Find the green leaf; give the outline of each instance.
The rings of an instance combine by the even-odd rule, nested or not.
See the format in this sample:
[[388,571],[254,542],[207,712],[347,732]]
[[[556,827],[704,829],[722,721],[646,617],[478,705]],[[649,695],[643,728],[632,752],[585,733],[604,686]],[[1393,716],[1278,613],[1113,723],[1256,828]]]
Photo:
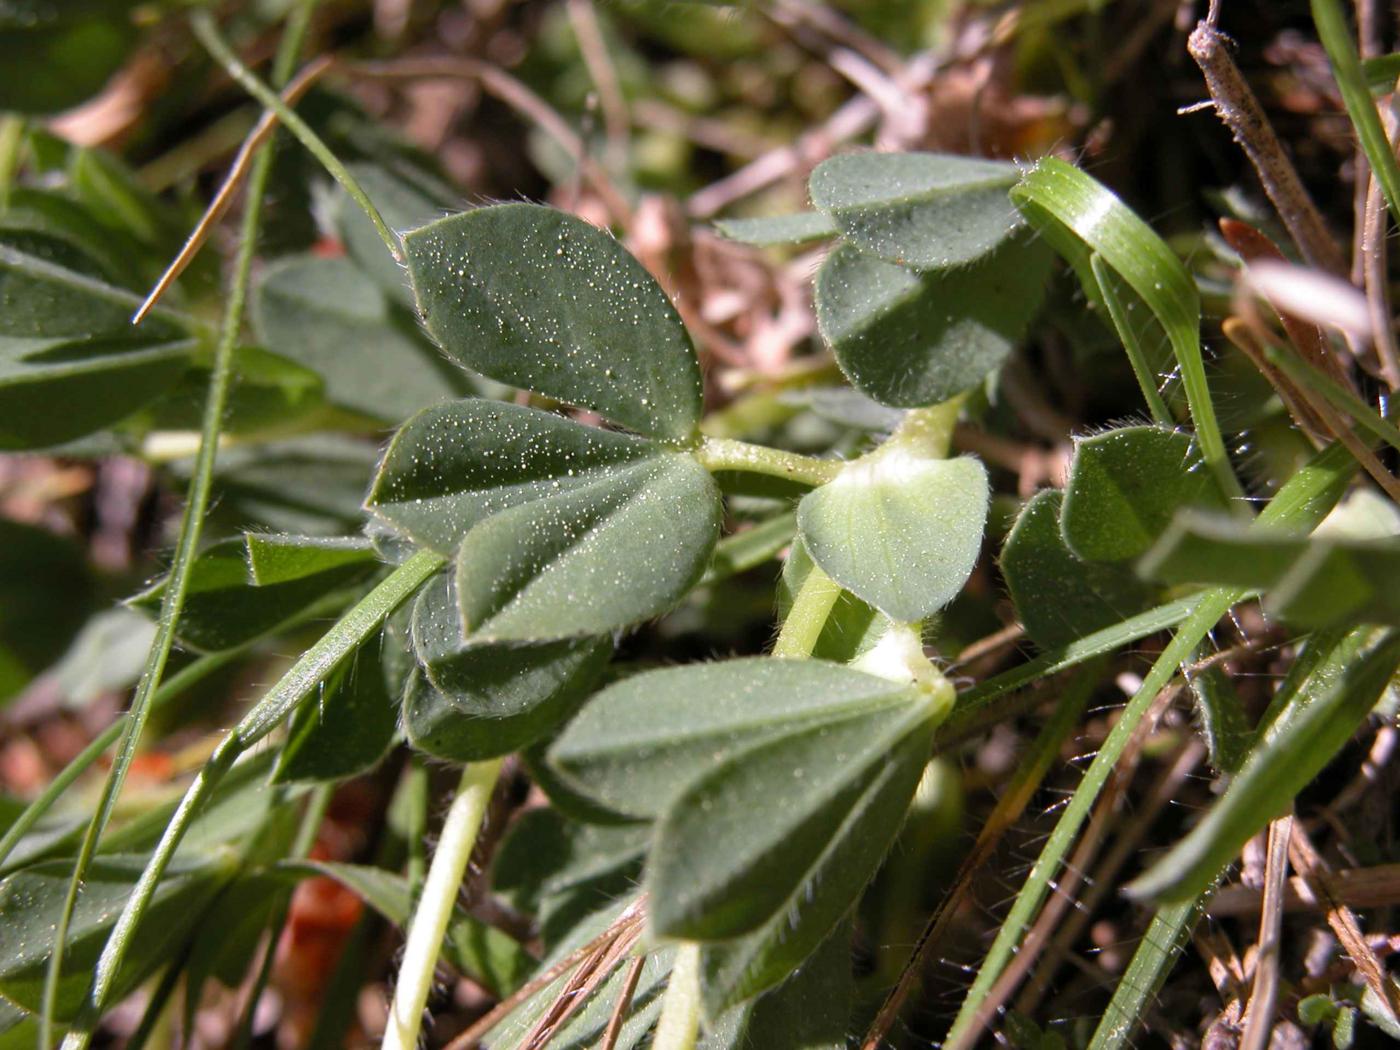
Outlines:
[[[245,539],[224,540],[201,553],[193,563],[185,606],[176,632],[190,646],[208,651],[227,649],[270,633],[331,592],[352,586],[366,577],[379,563],[362,560],[286,581],[260,586],[253,584]],[[164,579],[129,600],[128,604],[153,616],[159,611],[166,585]]]
[[908,705],[908,687],[820,660],[789,661],[758,658],[742,659],[649,671],[609,686],[594,697],[549,748],[549,762],[567,783],[617,814],[643,819],[658,817],[683,788],[739,751],[799,730]]
[[7,701],[35,675],[59,658],[91,612],[97,589],[82,549],[73,541],[38,527],[0,518],[0,705]]
[[1181,375],[1203,456],[1223,492],[1235,497],[1241,490],[1231,468],[1210,397],[1200,345],[1200,295],[1190,274],[1165,242],[1123,202],[1092,177],[1055,157],[1046,157],[1026,173],[1010,195],[1030,222],[1074,268],[1092,303],[1105,306],[1089,257],[1095,252],[1151,310],[1169,338]]
[[814,168],[809,185],[813,204],[831,217],[845,236],[863,250],[888,261],[925,270],[966,264],[992,250],[1023,222],[1007,193],[1020,174],[1016,165],[947,154],[923,153],[853,153],[834,156]]
[[904,407],[938,404],[978,384],[1004,361],[1021,339],[1039,306],[1049,272],[1050,254],[1040,240],[1025,236],[1012,239],[971,264],[920,273],[843,244],[828,256],[817,275],[815,297],[818,326],[844,373],[859,390],[883,404]]
[[117,335],[86,339],[28,339],[0,336],[0,449],[33,449],[56,445],[90,434],[129,416],[176,385],[184,373],[196,344],[194,340],[161,342],[138,336]]
[[846,1050],[847,1032],[856,989],[851,970],[851,926],[842,922],[808,961],[779,986],[754,1000],[735,1007],[716,1019],[699,1046],[699,1050],[742,1050],[746,1048],[781,1047],[791,1050]]
[[125,59],[136,38],[136,28],[128,12],[134,4],[120,0],[64,0],[63,4],[40,0],[12,0],[0,8],[0,66],[6,73],[0,80],[0,110],[45,114],[68,109],[96,94]]
[[1043,648],[1058,648],[1114,625],[1149,608],[1154,592],[1129,569],[1121,565],[1083,561],[1065,545],[1059,525],[1062,493],[1048,489],[1036,494],[1023,508],[1003,547],[999,565],[1020,621],[1031,638]]
[[0,233],[0,301],[6,308],[0,312],[0,337],[69,341],[97,336],[137,336],[152,342],[167,342],[187,339],[187,332],[169,319],[173,314],[159,309],[135,328],[129,321],[139,301],[135,294],[107,283],[95,275],[101,268],[68,242],[38,234],[11,231]]
[[474,526],[495,514],[522,504],[552,499],[579,491],[608,489],[630,472],[646,469],[663,452],[653,441],[587,426],[560,415],[496,401],[460,400],[428,408],[409,419],[397,432],[385,454],[365,506],[418,543],[451,555]]
[[[0,961],[0,994],[28,1011],[38,1010],[55,926],[67,890],[72,864],[67,859],[45,862],[18,871],[0,882],[0,935],[7,947]],[[111,1001],[122,998],[177,953],[213,898],[233,872],[230,856],[201,856],[188,851],[171,863],[133,937],[133,947],[119,978]],[[98,955],[145,862],[145,856],[111,856],[99,858],[90,865],[71,923],[64,956],[56,1016],[61,1021],[72,1020],[84,1001]]]
[[633,469],[619,472],[599,484],[558,496],[541,505],[521,505],[495,515],[473,528],[460,547],[456,562],[458,595],[464,624],[480,640],[532,641],[603,633],[632,625],[669,611],[701,578],[718,538],[722,506],[717,488],[709,473],[688,453],[661,453]]
[[798,510],[799,530],[810,555],[836,582],[893,619],[912,622],[928,616],[951,601],[962,588],[979,556],[989,497],[987,472],[979,461],[966,457],[949,460],[928,459],[891,444],[846,467],[836,479],[803,497]]
[[469,392],[472,385],[445,361],[415,328],[412,318],[393,304],[379,285],[349,260],[296,255],[280,261],[268,269],[254,292],[253,311],[256,328],[267,349],[311,368],[324,378],[326,399],[332,403],[377,419],[398,422],[424,406]]
[[[222,432],[231,435],[256,434],[260,431],[282,431],[305,427],[307,419],[312,413],[325,408],[323,379],[316,371],[259,347],[238,347],[234,354],[234,382],[229,392]],[[203,362],[197,367],[188,369],[174,388],[153,406],[145,430],[197,430],[201,427],[203,403],[210,381],[210,369]]]
[[244,537],[250,581],[256,586],[267,586],[299,580],[319,573],[353,565],[361,565],[377,560],[371,544],[361,537],[316,537],[281,534],[247,533]]
[[593,410],[640,433],[673,441],[690,440],[701,413],[701,385],[697,355],[673,306],[645,269],[613,237],[568,214],[536,205],[510,204],[474,210],[429,224],[404,236],[405,250],[420,310],[430,333],[453,360],[488,377]]
[[[826,751],[827,759],[853,758],[860,768],[846,772],[853,784],[812,815],[830,820],[840,814],[840,823],[825,827],[817,855],[808,857],[799,846],[784,856],[804,868],[781,873],[783,885],[792,889],[762,926],[740,939],[706,945],[703,957],[703,993],[707,1012],[714,1015],[784,980],[803,963],[847,914],[875,872],[903,823],[904,816],[927,759],[931,723],[918,720],[911,708],[904,735],[878,736],[887,747],[882,758],[869,754],[859,741],[850,741],[850,752]],[[705,822],[691,819],[675,825],[663,824],[653,854],[653,864],[667,846],[667,827],[700,832]],[[770,802],[761,797],[747,802],[741,813],[755,817],[769,810]],[[776,783],[785,771],[762,760],[755,772]],[[782,747],[775,741],[752,758],[775,759]],[[704,792],[687,792],[687,801],[700,802]],[[757,874],[758,865],[736,874]],[[708,866],[708,874],[719,874],[717,864]]]
[[377,645],[373,640],[357,649],[350,659],[344,661],[324,684],[315,704],[304,705],[293,717],[287,741],[280,750],[273,782],[331,781],[358,775],[375,767],[388,752],[396,732],[398,720],[396,697],[382,654],[382,646],[392,643],[382,637]]
[[25,250],[13,236],[16,231],[31,231],[66,241],[76,250],[75,261],[81,260],[75,268],[118,286],[143,293],[146,281],[145,266],[133,268],[133,262],[145,253],[139,240],[126,228],[114,228],[103,221],[103,212],[54,190],[38,189],[26,186],[15,186],[10,189],[8,205],[0,215],[0,223],[5,241],[19,250]]
[[[470,915],[460,907],[454,909],[443,945],[443,955],[458,972],[480,984],[493,995],[502,996],[517,986],[534,967],[534,961],[515,940]],[[278,864],[276,871],[296,879],[319,875],[331,878],[353,892],[388,921],[405,929],[413,911],[414,895],[407,879],[400,875],[374,867],[344,863],[309,860],[286,860]]]
[[1400,632],[1359,629],[1367,641],[1360,653],[1350,659],[1341,677],[1324,676],[1306,681],[1297,695],[1302,711],[1283,721],[1252,752],[1227,790],[1191,832],[1126,889],[1136,899],[1190,900],[1203,891],[1238,854],[1245,842],[1288,806],[1342,748],[1373,709],[1400,665]]
[[1090,438],[1077,439],[1066,486],[1060,521],[1063,538],[1070,551],[1086,561],[1121,561],[1142,555],[1162,533],[1180,508],[1190,506],[1225,507],[1188,434],[1151,426],[1119,428]]
[[572,714],[599,676],[613,652],[611,637],[588,637],[540,643],[492,643],[464,642],[452,576],[443,573],[427,583],[414,605],[412,636],[423,672],[410,683],[403,700],[404,724],[410,743],[420,751],[455,762],[475,761],[510,753],[550,733]]
[[776,915],[781,920],[787,952],[801,951],[798,960],[824,939],[874,873],[900,826],[927,757],[932,730],[931,708],[906,690],[900,703],[790,730],[734,753],[685,787],[667,808],[658,825],[646,873],[650,924],[658,936],[716,942],[750,933]]
[[720,220],[715,223],[716,229],[727,238],[747,244],[764,247],[804,243],[833,236],[840,231],[831,218],[821,212],[802,212],[784,215]]
[[1190,677],[1190,685],[1201,734],[1208,746],[1208,756],[1212,765],[1219,771],[1232,774],[1237,772],[1248,751],[1252,734],[1244,705],[1229,675],[1216,665]]
[[1169,583],[1217,583],[1266,591],[1265,608],[1272,616],[1308,629],[1360,623],[1400,624],[1400,598],[1391,582],[1400,577],[1400,538],[1354,539],[1339,533],[1310,537],[1291,532],[1258,528],[1247,530],[1232,520],[1187,512],[1180,515],[1138,565],[1143,575]]

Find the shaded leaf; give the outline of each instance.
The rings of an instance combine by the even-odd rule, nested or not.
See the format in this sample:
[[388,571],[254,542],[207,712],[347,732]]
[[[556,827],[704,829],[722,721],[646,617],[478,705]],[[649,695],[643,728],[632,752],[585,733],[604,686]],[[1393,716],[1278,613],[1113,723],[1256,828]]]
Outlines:
[[311,368],[323,377],[327,401],[376,419],[397,422],[427,405],[469,392],[472,385],[420,336],[410,317],[394,308],[383,289],[349,260],[295,255],[270,266],[255,290],[252,313],[261,339],[269,350]]
[[701,412],[700,374],[694,349],[674,307],[644,268],[613,237],[568,214],[533,204],[509,204],[474,210],[435,222],[405,235],[404,244],[420,310],[430,333],[453,360],[488,377],[590,409],[643,434],[678,442],[692,437]]
[[1080,560],[1064,543],[1059,522],[1062,493],[1048,489],[1037,494],[1025,505],[1004,545],[999,563],[1018,616],[1030,637],[1045,649],[1059,647],[1113,625],[1150,607],[1154,591],[1125,566]]
[[382,760],[393,742],[398,722],[398,705],[382,655],[382,646],[389,643],[382,637],[356,649],[352,656],[341,663],[322,686],[316,703],[303,705],[292,718],[288,739],[279,752],[273,782],[328,781],[341,779],[367,772]]
[[776,915],[782,919],[788,944],[806,945],[797,961],[824,939],[875,871],[901,823],[929,752],[931,708],[906,692],[901,703],[787,731],[735,753],[690,783],[670,804],[659,822],[646,873],[650,925],[659,936],[704,941],[726,940],[749,933]]
[[742,750],[797,731],[909,704],[907,687],[820,660],[782,661],[763,658],[743,658],[720,662],[649,671],[613,684],[595,696],[549,748],[549,762],[569,784],[618,814],[645,819],[660,816],[683,788]]
[[[305,426],[306,416],[325,407],[323,379],[316,371],[259,347],[238,347],[234,354],[233,381],[229,392],[222,431],[227,434],[251,434],[259,431],[284,430]],[[185,372],[178,384],[152,408],[147,430],[198,430],[201,426],[204,401],[209,387],[210,369],[202,363]]]
[[48,114],[73,107],[98,92],[124,60],[137,35],[129,13],[131,0],[64,0],[63,4],[42,0],[11,0],[0,8],[0,66],[6,73],[0,80],[0,110]]
[[37,527],[0,518],[0,704],[13,697],[30,679],[60,657],[91,611],[97,588],[81,548],[71,540]]
[[814,168],[809,185],[813,203],[833,219],[844,235],[863,250],[888,261],[923,269],[943,268],[967,263],[992,250],[1023,222],[1007,193],[1021,173],[1015,165],[948,154],[924,153],[853,153],[834,156]]
[[816,283],[816,315],[822,337],[832,349],[843,372],[859,390],[885,405],[913,407],[940,403],[977,385],[1003,362],[1021,339],[1039,306],[1049,272],[1050,255],[1043,243],[1024,235],[1011,240],[969,265],[919,273],[843,244],[829,255],[819,270]]
[[1189,435],[1150,425],[1115,429],[1089,438],[1077,439],[1066,486],[1060,520],[1064,541],[1073,554],[1088,561],[1121,561],[1143,554],[1167,527],[1178,510],[1188,506],[1223,508],[1224,504]]
[[[199,554],[192,567],[187,596],[177,631],[180,638],[196,648],[213,651],[230,648],[273,631],[325,595],[363,580],[379,563],[361,560],[283,582],[257,586],[252,581],[245,539],[233,539],[218,543]],[[167,582],[163,580],[128,600],[129,605],[153,615],[158,614]]]
[[927,459],[897,446],[886,447],[846,467],[836,479],[803,497],[798,514],[799,529],[810,555],[834,580],[893,619],[912,622],[928,616],[952,600],[964,586],[980,551],[989,495],[987,472],[979,461],[966,457],[949,460]]
[[416,655],[423,669],[404,693],[403,720],[410,743],[422,752],[453,761],[474,761],[515,751],[548,734],[572,714],[601,673],[612,653],[611,637],[588,637],[541,643],[485,643],[464,641],[453,579],[443,573],[427,583],[414,604],[412,633]]
[[[54,927],[65,897],[72,866],[68,860],[55,860],[25,868],[0,881],[0,931],[6,947],[0,962],[0,994],[28,1011],[39,1007]],[[199,856],[186,851],[171,863],[133,937],[126,962],[113,989],[112,1002],[121,998],[176,954],[218,890],[232,874],[233,862],[230,856]],[[145,856],[110,856],[97,858],[89,868],[70,927],[60,981],[56,1018],[71,1021],[84,1002],[98,955],[146,862]]]

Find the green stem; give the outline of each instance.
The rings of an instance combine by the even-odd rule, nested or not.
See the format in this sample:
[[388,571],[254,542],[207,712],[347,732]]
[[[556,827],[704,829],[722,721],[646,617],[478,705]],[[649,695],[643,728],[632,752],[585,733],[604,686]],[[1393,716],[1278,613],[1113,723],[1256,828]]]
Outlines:
[[307,651],[296,662],[217,747],[180,802],[116,922],[95,967],[94,978],[85,1007],[63,1044],[66,1050],[82,1050],[86,1047],[131,947],[136,930],[167,867],[191,823],[238,758],[317,692],[318,686],[349,656],[381,627],[385,619],[446,563],[444,557],[422,550],[403,563],[358,602]]
[[1383,191],[1392,215],[1400,221],[1400,167],[1380,119],[1363,70],[1357,48],[1345,14],[1338,0],[1312,0],[1311,9],[1320,40],[1327,53],[1335,79],[1365,155]]
[[695,454],[703,466],[712,472],[725,470],[755,473],[794,481],[814,487],[827,483],[839,474],[844,465],[841,461],[820,459],[727,438],[705,437]]
[[[1193,610],[1154,663],[1100,749],[1060,817],[1016,899],[963,1002],[944,1045],[966,1047],[974,1040],[978,1009],[1014,954],[1023,931],[1028,928],[1049,892],[1063,860],[1134,732],[1160,690],[1165,687],[1213,628],[1235,603],[1248,597],[1250,592],[1215,587],[1199,597]],[[1355,468],[1344,448],[1334,445],[1320,453],[1309,465],[1295,474],[1253,524],[1254,530],[1281,527],[1312,531],[1339,498]]]
[[843,590],[814,561],[795,597],[775,643],[772,654],[775,658],[792,658],[801,659],[811,656],[831,611]]
[[17,114],[7,114],[0,117],[0,211],[8,210],[11,190],[20,165],[26,127],[24,117]]
[[464,770],[457,794],[448,813],[407,936],[398,983],[383,1038],[382,1050],[413,1050],[417,1046],[423,1012],[445,935],[481,825],[504,760],[500,759],[469,764]]
[[685,942],[678,946],[651,1050],[694,1050],[698,1034],[701,1011],[700,972],[701,951],[699,943]]
[[1154,915],[1127,969],[1123,974],[1092,1038],[1089,1050],[1114,1050],[1130,1044],[1131,1037],[1149,1003],[1154,1001],[1170,969],[1170,965],[1200,914],[1204,898],[1164,904]]
[[961,394],[937,405],[910,410],[888,439],[873,452],[872,456],[887,450],[902,449],[930,459],[945,459],[950,452],[955,425],[967,395]]
[[267,109],[276,114],[279,120],[341,185],[365,213],[394,259],[403,262],[401,240],[389,229],[382,216],[352,174],[306,123],[270,88],[266,85],[241,62],[219,33],[213,17],[203,9],[191,14],[191,25],[198,39],[234,80]]
[[1114,275],[1098,253],[1092,252],[1089,259],[1092,272],[1098,283],[1098,289],[1130,363],[1153,420],[1160,425],[1173,426],[1174,420],[1158,389],[1156,381],[1145,352],[1127,314],[1126,305],[1113,287]]
[[[98,843],[109,822],[146,725],[172,647],[206,517],[220,435],[233,377],[234,352],[239,338],[261,222],[261,207],[271,173],[271,153],[265,148],[259,151],[250,180],[230,291],[213,358],[201,430],[200,444],[192,471],[173,562],[148,659],[135,692],[114,761],[95,812],[81,843],[54,936],[41,1002],[39,1044],[42,1050],[53,1045],[53,1028],[63,956],[77,898]],[[299,53],[309,18],[292,19],[278,49],[275,76],[284,81]],[[307,10],[315,0],[303,0],[301,7]]]

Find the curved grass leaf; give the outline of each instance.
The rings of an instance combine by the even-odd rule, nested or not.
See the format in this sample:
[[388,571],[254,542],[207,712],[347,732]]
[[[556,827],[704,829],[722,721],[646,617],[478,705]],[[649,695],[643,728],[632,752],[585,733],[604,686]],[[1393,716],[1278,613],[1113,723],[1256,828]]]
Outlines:
[[1142,555],[1166,529],[1179,509],[1192,505],[1224,509],[1219,493],[1201,463],[1191,438],[1183,433],[1153,426],[1124,427],[1076,441],[1060,518],[1061,530],[1066,546],[1079,558],[1090,561],[1122,561]]
[[815,299],[818,327],[847,377],[861,391],[886,406],[913,407],[940,403],[975,386],[999,366],[1021,340],[1040,303],[1049,270],[1050,254],[1039,240],[1024,236],[1011,239],[968,265],[918,272],[844,244],[829,255],[817,274]]
[[807,494],[799,505],[798,522],[802,538],[813,559],[839,584],[895,620],[921,620],[951,601],[965,584],[980,551],[989,498],[987,474],[980,461],[966,457],[949,460],[925,459],[896,446],[887,447],[846,467],[833,481]]
[[1330,762],[1367,718],[1400,666],[1400,632],[1371,630],[1366,648],[1348,665],[1341,677],[1318,685],[1310,681],[1301,687],[1299,699],[1306,706],[1254,749],[1224,795],[1190,833],[1126,889],[1138,899],[1192,900],[1209,886],[1223,868],[1235,858],[1246,841],[1289,805],[1301,790]]
[[835,156],[817,165],[808,184],[814,205],[831,217],[846,237],[863,250],[883,259],[920,269],[944,268],[968,263],[996,247],[1023,222],[1007,193],[1020,174],[1015,165],[948,154],[922,153],[854,153]]
[[[31,1012],[39,1008],[54,927],[65,897],[72,866],[67,859],[44,862],[16,872],[0,882],[0,926],[6,947],[0,962],[0,995]],[[231,855],[203,855],[189,851],[172,863],[138,929],[134,947],[118,979],[112,1001],[129,992],[176,954],[214,896],[234,873]],[[68,932],[55,1019],[70,1021],[84,1002],[94,963],[145,862],[145,856],[111,856],[98,859],[90,866]]]
[[[783,957],[793,965],[824,939],[872,876],[899,828],[928,756],[932,709],[905,694],[904,703],[793,729],[733,754],[686,786],[671,803],[658,824],[644,883],[650,899],[650,926],[659,937],[721,942],[748,934],[775,917],[781,920]],[[754,954],[767,957],[777,945],[770,945]],[[771,962],[747,972],[770,972]]]
[[765,217],[718,220],[714,225],[726,238],[748,244],[763,247],[804,243],[833,236],[838,232],[838,228],[828,216],[820,212],[801,212],[792,214]]
[[403,720],[410,743],[420,751],[452,761],[465,762],[500,756],[536,742],[570,716],[600,675],[613,651],[610,637],[589,637],[539,643],[464,643],[453,579],[444,573],[426,584],[414,605],[412,635],[422,671],[409,685],[403,699]]
[[645,672],[608,687],[591,700],[550,747],[548,760],[570,786],[616,813],[644,820],[662,815],[680,791],[739,752],[787,734],[893,708],[902,710],[911,702],[909,688],[822,660],[741,659]]
[[461,543],[456,562],[458,597],[463,621],[472,636],[484,641],[539,641],[603,633],[630,626],[669,611],[700,579],[718,539],[722,506],[718,490],[710,474],[688,453],[660,452],[628,469],[609,471],[595,483],[540,501],[522,504],[496,514],[475,526]]
[[348,259],[297,256],[284,259],[268,269],[254,292],[253,313],[256,330],[269,350],[311,368],[323,377],[327,401],[375,419],[397,422],[425,406],[470,392],[472,386],[465,376],[448,365],[416,329],[411,316],[395,307],[380,286]]
[[1126,566],[1084,561],[1076,556],[1065,543],[1060,530],[1061,492],[1048,490],[1036,494],[1024,507],[1003,547],[999,564],[1018,616],[1030,637],[1044,649],[1064,646],[1141,613],[1152,604],[1153,591]]
[[673,441],[690,440],[701,416],[701,390],[698,360],[677,312],[651,276],[614,238],[580,219],[556,210],[529,204],[508,204],[474,210],[434,222],[404,236],[404,245],[420,311],[431,334],[454,361],[488,377],[593,410],[642,434]]
[[1313,537],[1275,530],[1243,529],[1235,521],[1184,512],[1138,564],[1142,575],[1168,583],[1218,583],[1266,591],[1264,606],[1270,614],[1289,623],[1310,629],[1359,623],[1400,625],[1400,597],[1393,582],[1400,577],[1400,538],[1362,539],[1326,536]]
[[1169,339],[1178,364],[1203,456],[1223,494],[1233,497],[1241,493],[1230,465],[1206,380],[1199,335],[1201,312],[1199,292],[1189,273],[1164,241],[1118,198],[1089,175],[1054,157],[1040,159],[1011,191],[1011,197],[1030,222],[1074,268],[1091,300],[1100,305],[1104,303],[1089,257],[1096,253],[1152,311]]
[[412,417],[399,429],[385,454],[366,504],[371,511],[418,542],[446,554],[454,553],[470,529],[492,515],[524,503],[551,499],[583,490],[609,487],[617,478],[654,460],[662,450],[649,440],[584,425],[556,414],[495,401],[461,400],[429,408]]

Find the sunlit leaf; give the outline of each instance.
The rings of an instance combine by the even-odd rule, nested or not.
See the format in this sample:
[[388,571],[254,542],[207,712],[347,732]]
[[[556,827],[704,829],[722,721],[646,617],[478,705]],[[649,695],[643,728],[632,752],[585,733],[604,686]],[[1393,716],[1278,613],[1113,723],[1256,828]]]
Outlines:
[[799,244],[836,235],[838,229],[834,222],[823,212],[802,212],[792,214],[754,218],[741,218],[721,220],[714,225],[722,234],[730,239],[757,246],[769,246]]
[[420,309],[429,331],[452,360],[483,375],[587,408],[643,434],[675,441],[690,439],[700,418],[701,396],[698,360],[674,307],[644,268],[613,237],[564,212],[529,204],[511,204],[478,209],[435,222],[407,234],[404,243]]
[[1021,173],[1015,165],[946,153],[846,153],[826,160],[813,171],[809,184],[813,204],[831,217],[844,235],[861,249],[886,260],[920,269],[944,268],[968,263],[996,247],[1023,222],[1007,193]]
[[919,621],[948,603],[963,588],[980,551],[989,493],[986,469],[973,458],[930,460],[896,447],[889,447],[846,467],[836,479],[804,496],[797,515],[803,541],[814,560],[837,582],[893,619]]

